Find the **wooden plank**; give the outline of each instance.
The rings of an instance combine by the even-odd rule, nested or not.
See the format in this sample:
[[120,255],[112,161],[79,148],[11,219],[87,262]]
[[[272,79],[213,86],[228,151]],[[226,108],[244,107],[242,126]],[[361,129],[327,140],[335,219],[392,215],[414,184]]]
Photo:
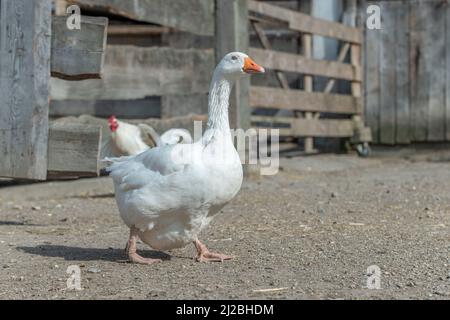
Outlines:
[[47,0],[42,1],[14,0],[0,0],[0,109],[0,153],[2,157],[0,164],[0,176],[18,178],[42,180],[46,178],[47,166],[48,105],[49,81],[50,76],[51,28],[51,2]]
[[[270,131],[272,129],[279,129],[279,135],[285,137],[294,137],[293,129],[291,127],[292,122],[293,118],[281,117],[263,116],[259,116],[251,115],[251,121],[252,127],[255,127],[259,129],[265,129]],[[297,147],[299,145],[296,143]]]
[[[194,135],[194,122],[199,121],[206,124],[207,119],[207,115],[190,115],[188,116],[175,117],[168,119],[158,119],[154,118],[144,119],[129,119],[125,121],[137,125],[142,124],[146,124],[150,126],[157,132],[161,133],[166,131],[172,128],[184,128],[188,130]],[[66,117],[60,118],[54,121],[54,123],[59,123],[64,126],[67,124],[81,124],[84,126],[94,126],[103,128],[103,133],[109,132],[109,128],[108,124],[107,119],[103,118],[99,118],[87,115],[82,115],[78,117]]]
[[354,129],[354,125],[352,120],[334,119],[316,119],[294,118],[292,124],[293,135],[299,137],[306,137],[310,136],[317,137],[331,137],[342,138],[349,137],[353,136]]
[[423,49],[426,39],[426,25],[430,7],[422,3],[414,2],[416,3],[409,3],[410,13],[410,86],[412,139],[415,141],[426,141],[428,128],[429,87],[429,73],[426,67],[428,57],[426,57],[427,50]]
[[448,4],[441,1],[440,3],[436,2],[428,2],[423,4],[429,7],[429,14],[426,21],[426,33],[427,35],[422,49],[426,51],[428,75],[430,79],[429,84],[429,101],[427,141],[444,141],[446,136],[445,121],[445,101],[446,79],[446,40],[445,36],[446,32],[446,12],[445,8]]
[[283,20],[289,23],[289,28],[295,30],[307,33],[315,34],[333,38],[353,43],[362,43],[362,35],[358,29],[346,26],[342,24],[321,19],[316,18],[306,14],[268,4],[263,2],[250,0],[248,6],[250,11],[251,11],[274,18]]
[[287,125],[291,125],[294,118],[290,117],[286,117],[282,116],[274,118],[275,117],[270,116],[266,116],[252,115],[251,118],[252,122],[259,122],[268,123],[272,123],[280,125],[280,124]]
[[[354,133],[354,121],[347,119],[316,119],[294,118],[278,117],[276,118],[260,116],[252,116],[251,118],[253,123],[263,123],[272,124],[272,128],[279,128],[285,132],[281,135],[288,135],[298,137],[305,137],[309,136],[318,137],[326,137],[345,138],[352,137]],[[286,128],[281,125],[285,125],[290,124],[290,128]]]
[[396,92],[396,56],[395,21],[396,17],[393,9],[396,3],[380,2],[381,10],[384,18],[383,23],[383,28],[381,31],[380,60],[380,131],[380,143],[387,144],[395,144],[395,124]]
[[372,130],[373,140],[374,144],[379,142],[380,121],[380,71],[381,70],[380,59],[381,31],[377,30],[372,30],[366,29],[365,45],[366,49],[365,62],[365,74],[366,78],[364,82],[365,90],[365,108],[364,113],[367,123]]
[[107,32],[108,36],[117,36],[121,35],[130,36],[148,36],[159,35],[171,32],[171,29],[167,27],[150,25],[128,25],[122,24],[124,25],[108,25]]
[[[217,64],[222,59],[224,55],[230,52],[235,51],[247,52],[249,43],[248,26],[248,19],[247,0],[216,0],[216,19],[215,32],[216,44],[215,51]],[[240,128],[245,129],[250,127],[250,114],[249,97],[250,81],[249,77],[245,77],[236,83],[230,97],[230,108],[229,112],[231,128]],[[264,64],[256,59],[259,64]]]
[[280,109],[326,113],[347,114],[360,114],[362,110],[362,99],[350,96],[351,95],[333,94],[329,94],[318,92],[309,92],[298,90],[285,90],[276,88],[252,86],[250,92],[250,103],[251,107],[256,107]]
[[211,78],[211,73],[214,67],[214,50],[176,49],[161,47],[152,47],[146,48],[131,46],[107,46],[103,78],[99,80],[86,80],[78,82],[71,82],[55,79],[51,79],[51,93],[52,99],[59,100],[111,100],[142,99],[148,96],[159,96],[169,94],[184,94],[207,93],[209,89],[209,85]]
[[208,94],[188,94],[186,95],[166,95],[161,98],[161,118],[169,118],[189,115],[192,114],[208,114]]
[[57,176],[97,176],[99,173],[99,159],[101,140],[101,130],[100,126],[91,126],[82,124],[70,123],[52,123],[49,129],[48,152],[48,175],[52,177]]
[[77,116],[83,114],[107,118],[113,114],[122,119],[138,119],[161,116],[161,97],[147,97],[147,98],[128,100],[51,100],[49,114],[50,117],[56,117]]
[[115,0],[69,0],[69,3],[78,4],[82,10],[94,10],[98,12],[122,16],[131,19],[144,22],[148,22],[174,28],[183,31],[190,32],[195,34],[213,36],[214,34],[214,1],[208,0],[135,0],[131,1]]
[[166,46],[170,47],[174,49],[209,49],[215,47],[215,38],[210,36],[204,36],[192,34],[192,33],[176,31],[171,32],[162,34],[161,38],[161,42],[160,46]]
[[101,78],[103,69],[106,45],[106,34],[108,19],[101,17],[93,17],[81,16],[81,29],[69,30],[66,25],[67,17],[63,16],[54,16],[52,20],[52,28],[53,32],[52,37],[51,62],[51,76],[67,80],[97,79]]
[[396,37],[396,116],[396,138],[395,136],[396,143],[410,143],[411,139],[410,134],[410,111],[409,88],[409,8],[405,1],[401,1],[398,5],[397,9],[395,12],[396,19],[395,20],[396,25],[395,29]]
[[360,74],[356,68],[352,65],[333,61],[310,59],[294,54],[277,51],[259,49],[257,48],[249,48],[249,55],[265,67],[269,69],[279,70],[291,72],[295,72],[310,75],[315,75],[347,80],[361,81]]

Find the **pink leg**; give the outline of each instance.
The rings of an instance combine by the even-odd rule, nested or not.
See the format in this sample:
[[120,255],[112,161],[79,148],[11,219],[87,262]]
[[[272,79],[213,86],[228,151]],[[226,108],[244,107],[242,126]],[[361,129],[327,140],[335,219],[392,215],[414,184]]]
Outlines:
[[130,236],[125,249],[129,259],[132,263],[145,264],[149,265],[155,263],[163,261],[161,259],[157,259],[145,258],[137,254],[136,242],[138,238],[138,229],[133,226],[133,227],[130,228]]
[[200,240],[196,240],[195,239],[194,244],[197,250],[198,255],[197,253],[196,260],[199,262],[222,262],[225,260],[229,260],[233,257],[223,254],[210,252],[206,247],[206,246],[199,241]]

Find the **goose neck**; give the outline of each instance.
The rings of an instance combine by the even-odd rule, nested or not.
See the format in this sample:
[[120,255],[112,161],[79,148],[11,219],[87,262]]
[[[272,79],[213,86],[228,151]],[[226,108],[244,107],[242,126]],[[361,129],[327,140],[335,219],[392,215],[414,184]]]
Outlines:
[[208,115],[207,130],[210,129],[215,131],[219,131],[223,133],[229,132],[230,130],[228,114],[229,106],[229,100],[230,94],[232,87],[232,82],[224,77],[220,75],[220,73],[215,72],[213,79],[211,83],[208,102]]

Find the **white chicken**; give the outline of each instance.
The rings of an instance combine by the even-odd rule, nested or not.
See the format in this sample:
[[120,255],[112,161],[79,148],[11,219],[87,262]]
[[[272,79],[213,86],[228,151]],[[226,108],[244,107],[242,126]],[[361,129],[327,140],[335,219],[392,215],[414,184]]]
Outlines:
[[167,250],[183,247],[193,241],[197,251],[196,261],[223,261],[232,258],[225,254],[210,252],[198,238],[198,234],[211,220],[239,191],[242,183],[243,173],[240,158],[233,144],[228,117],[229,97],[233,83],[247,73],[263,73],[264,69],[251,60],[245,53],[234,52],[226,55],[216,67],[211,84],[208,105],[208,120],[205,132],[201,139],[191,144],[172,144],[155,147],[135,156],[105,159],[109,164],[108,170],[114,182],[116,200],[121,217],[130,230],[130,234],[126,250],[130,261],[135,263],[150,264],[161,261],[159,259],[145,258],[137,254],[136,243],[138,238],[156,250]]
[[160,137],[153,128],[145,124],[134,125],[123,121],[119,121],[113,114],[108,120],[109,129],[111,133],[110,137],[106,138],[103,144],[101,153],[102,157],[111,156],[119,156],[136,155],[143,152],[152,147],[168,144],[185,143],[192,143],[192,138],[188,130],[179,128],[167,130]]

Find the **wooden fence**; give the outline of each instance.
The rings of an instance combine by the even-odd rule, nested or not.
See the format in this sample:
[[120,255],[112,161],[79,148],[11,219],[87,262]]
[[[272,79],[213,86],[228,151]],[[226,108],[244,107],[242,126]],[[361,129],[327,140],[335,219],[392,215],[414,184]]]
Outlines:
[[365,40],[366,52],[365,56],[366,74],[365,88],[366,118],[373,132],[374,142],[385,144],[406,144],[414,142],[439,141],[450,141],[450,0],[400,0],[396,1],[361,1],[360,6],[361,16],[365,17],[367,5],[376,4],[381,8],[382,30],[365,30]]
[[[305,137],[305,151],[309,153],[314,151],[312,137],[327,137],[350,138],[353,143],[362,144],[371,141],[370,129],[365,127],[362,119],[363,111],[363,102],[361,96],[362,73],[361,58],[362,30],[339,23],[322,20],[303,13],[283,8],[266,3],[250,0],[247,5],[251,14],[250,19],[264,49],[250,48],[249,52],[252,57],[267,68],[275,70],[280,84],[281,88],[254,86],[250,88],[250,106],[254,108],[265,108],[291,110],[295,112],[295,117],[275,117],[253,116],[252,122],[260,126],[281,127],[281,134],[286,136]],[[262,28],[263,23],[269,24],[277,23],[283,25],[288,29],[302,33],[303,51],[301,55],[273,50]],[[338,39],[343,42],[337,61],[316,60],[312,58],[312,34]],[[292,72],[304,75],[303,90],[294,89],[290,88],[283,72]],[[351,81],[351,95],[335,94],[331,93],[337,79]],[[313,76],[321,76],[329,79],[323,92],[313,92]],[[333,119],[325,118],[323,114],[332,114],[349,115],[346,119]],[[345,58],[350,52],[350,63],[345,63]]]

